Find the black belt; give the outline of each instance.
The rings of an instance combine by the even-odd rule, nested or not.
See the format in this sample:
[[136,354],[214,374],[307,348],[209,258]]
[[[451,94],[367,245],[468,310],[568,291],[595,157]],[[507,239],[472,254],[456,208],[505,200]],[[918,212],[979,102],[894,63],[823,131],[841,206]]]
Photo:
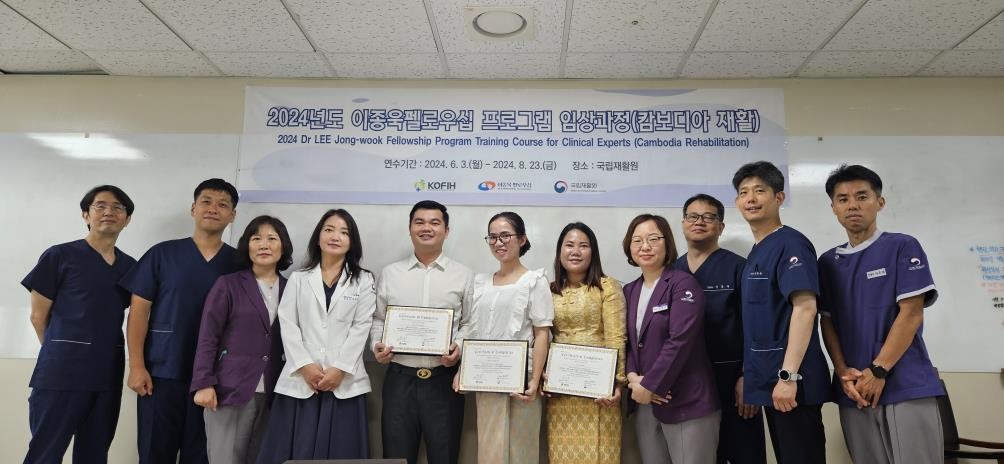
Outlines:
[[388,369],[391,371],[410,377],[415,377],[424,380],[443,375],[452,375],[457,371],[457,367],[438,366],[433,368],[418,368],[405,366],[398,363],[392,362]]

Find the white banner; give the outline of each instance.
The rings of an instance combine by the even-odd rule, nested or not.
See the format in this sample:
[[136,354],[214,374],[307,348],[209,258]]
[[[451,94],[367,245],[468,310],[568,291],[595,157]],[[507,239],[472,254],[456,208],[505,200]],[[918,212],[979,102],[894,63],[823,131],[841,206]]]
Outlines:
[[769,160],[787,172],[787,160],[782,90],[778,89],[643,89],[623,90],[300,88],[252,87],[246,88],[245,123],[241,142],[238,181],[242,201],[288,203],[407,204],[429,198],[449,204],[662,207],[677,207],[698,190],[725,199],[735,195],[730,181],[737,167],[754,160]]

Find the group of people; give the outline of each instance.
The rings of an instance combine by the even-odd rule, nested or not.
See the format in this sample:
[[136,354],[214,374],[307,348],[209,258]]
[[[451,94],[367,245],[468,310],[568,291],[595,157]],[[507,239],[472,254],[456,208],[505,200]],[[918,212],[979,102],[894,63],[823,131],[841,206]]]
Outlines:
[[[387,368],[382,390],[381,431],[384,456],[415,463],[423,440],[429,463],[457,463],[466,402],[456,380],[464,339],[525,340],[530,345],[526,390],[509,393],[476,392],[478,463],[538,463],[544,431],[549,463],[620,463],[623,403],[632,414],[643,463],[765,463],[764,416],[778,463],[824,463],[826,458],[821,405],[836,398],[846,444],[855,463],[941,463],[943,443],[935,397],[943,393],[922,339],[923,310],[938,297],[924,251],[912,236],[879,231],[876,218],[885,203],[880,176],[861,165],[840,166],[824,185],[849,241],[818,256],[808,238],[782,223],[779,210],[785,198],[783,174],[769,162],[742,165],[733,178],[736,206],[756,240],[747,259],[719,247],[726,212],[721,200],[701,193],[686,200],[680,224],[687,251],[680,257],[669,221],[661,215],[641,214],[629,223],[621,245],[627,261],[642,273],[624,287],[603,272],[596,235],[584,222],[569,223],[557,236],[552,273],[528,269],[520,260],[531,247],[522,217],[505,211],[489,219],[485,241],[499,268],[480,275],[442,253],[451,220],[445,205],[421,200],[409,211],[408,226],[414,253],[374,274],[362,267],[362,232],[346,209],[328,210],[313,228],[302,265],[286,277],[280,274],[293,264],[293,246],[284,223],[272,216],[251,219],[234,248],[223,242],[222,234],[235,217],[239,192],[227,181],[209,178],[194,190],[192,237],[158,243],[137,261],[114,246],[136,207],[125,192],[111,184],[93,188],[79,202],[87,237],[49,248],[21,284],[31,292],[31,321],[42,345],[30,383],[29,420],[32,437],[25,463],[60,463],[72,437],[74,463],[105,463],[118,419],[127,346],[129,388],[137,393],[139,463],[281,463],[289,459],[364,458],[370,453],[365,396],[372,388],[363,359],[365,349]],[[617,348],[621,354],[612,395],[597,399],[543,393],[550,342]],[[453,344],[444,356],[401,354],[382,342],[387,307],[395,305],[454,309]],[[819,326],[835,372],[831,375],[817,334]],[[128,306],[125,340],[120,328]]]

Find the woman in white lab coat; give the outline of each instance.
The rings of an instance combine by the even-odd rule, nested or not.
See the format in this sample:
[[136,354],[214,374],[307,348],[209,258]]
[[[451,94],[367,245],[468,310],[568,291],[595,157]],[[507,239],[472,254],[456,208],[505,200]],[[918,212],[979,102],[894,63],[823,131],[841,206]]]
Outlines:
[[278,310],[285,354],[285,364],[275,387],[276,396],[258,460],[258,464],[278,464],[290,459],[351,459],[368,457],[368,432],[365,394],[372,391],[362,358],[375,307],[375,296],[372,273],[360,267],[362,248],[358,227],[347,210],[328,210],[321,218],[310,237],[306,264],[290,276]]

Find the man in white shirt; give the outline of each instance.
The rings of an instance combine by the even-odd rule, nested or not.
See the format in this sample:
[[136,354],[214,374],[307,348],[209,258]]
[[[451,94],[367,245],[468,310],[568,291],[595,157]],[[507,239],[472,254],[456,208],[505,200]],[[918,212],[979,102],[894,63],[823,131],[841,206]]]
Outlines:
[[[449,217],[446,207],[438,202],[426,200],[416,203],[410,212],[409,230],[414,249],[413,255],[387,266],[382,270],[377,283],[377,305],[371,330],[372,350],[378,362],[389,364],[383,388],[382,433],[384,458],[406,458],[409,464],[417,463],[419,443],[424,435],[429,464],[456,464],[458,460],[464,411],[464,397],[452,391],[452,382],[460,356],[458,341],[462,341],[469,318],[469,300],[474,274],[469,268],[442,255],[443,244],[449,233]],[[393,346],[386,346],[381,342],[387,305],[445,308],[454,309],[453,337],[455,341],[448,356],[425,356],[392,353]]]

